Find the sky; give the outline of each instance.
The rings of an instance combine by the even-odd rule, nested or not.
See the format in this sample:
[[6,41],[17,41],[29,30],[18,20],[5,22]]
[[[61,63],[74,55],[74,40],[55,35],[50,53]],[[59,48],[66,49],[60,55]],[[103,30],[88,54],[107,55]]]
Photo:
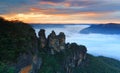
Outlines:
[[76,24],[83,23],[120,23],[120,0],[1,0],[0,3],[0,16],[6,18],[4,19],[13,20],[19,20],[28,23],[58,23],[65,24],[72,23]]

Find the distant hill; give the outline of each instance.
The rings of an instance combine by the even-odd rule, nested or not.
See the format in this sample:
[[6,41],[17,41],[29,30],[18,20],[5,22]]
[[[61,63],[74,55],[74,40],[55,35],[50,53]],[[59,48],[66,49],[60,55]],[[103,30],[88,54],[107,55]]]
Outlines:
[[118,24],[110,23],[108,24],[103,24],[95,25],[91,25],[91,26],[80,31],[80,33],[87,34],[93,33],[104,34],[120,34],[120,25]]

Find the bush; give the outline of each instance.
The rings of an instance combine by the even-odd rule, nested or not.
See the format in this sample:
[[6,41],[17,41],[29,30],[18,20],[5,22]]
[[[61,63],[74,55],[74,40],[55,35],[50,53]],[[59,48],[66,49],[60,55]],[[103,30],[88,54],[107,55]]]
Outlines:
[[15,68],[14,67],[10,67],[7,65],[1,62],[0,63],[0,73],[15,73]]

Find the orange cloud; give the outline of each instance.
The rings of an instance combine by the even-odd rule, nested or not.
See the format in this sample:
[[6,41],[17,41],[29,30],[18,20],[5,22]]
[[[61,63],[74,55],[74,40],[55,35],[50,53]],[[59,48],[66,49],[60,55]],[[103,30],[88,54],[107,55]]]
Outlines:
[[52,8],[47,9],[37,8],[30,8],[30,11],[35,13],[39,13],[48,14],[53,14],[58,10],[56,10]]
[[44,14],[40,14],[32,13],[24,14],[20,13],[22,14],[18,14],[8,15],[10,14],[6,15],[4,15],[2,16],[9,20],[20,20],[27,23],[63,23],[69,21],[69,15],[63,14],[59,14],[61,15],[57,14],[53,15],[55,14],[51,15],[46,14],[48,15]]
[[58,3],[50,2],[39,2],[39,4],[45,5],[49,4],[50,5],[57,6],[61,6],[70,7],[71,6],[70,2],[62,2]]
[[[111,22],[114,23],[112,22],[120,23],[120,20],[113,19],[103,20],[105,19],[100,20],[95,18],[102,17],[106,17],[104,16],[110,13],[99,13],[91,12],[87,12],[72,14],[50,14],[38,13],[30,12],[28,13],[22,13],[14,14],[2,15],[0,16],[4,17],[9,20],[20,20],[27,23],[59,23],[63,24],[66,23],[64,24],[71,23],[77,23],[75,24],[84,23],[107,23]],[[33,11],[35,11],[39,9],[33,8]],[[43,10],[42,10],[40,11],[47,12]]]
[[30,8],[31,11],[40,11],[40,9],[38,8]]
[[39,2],[39,3],[44,5],[47,4],[53,5],[56,6],[58,5],[58,3],[48,2]]
[[63,4],[65,5],[63,6],[70,7],[71,5],[71,4],[67,2]]
[[75,16],[80,16],[84,18],[89,18],[87,17],[91,18],[90,17],[92,18],[97,17],[103,17],[107,15],[111,14],[111,12],[103,12],[105,13],[101,12],[102,13],[96,12],[77,12],[79,13],[71,14]]

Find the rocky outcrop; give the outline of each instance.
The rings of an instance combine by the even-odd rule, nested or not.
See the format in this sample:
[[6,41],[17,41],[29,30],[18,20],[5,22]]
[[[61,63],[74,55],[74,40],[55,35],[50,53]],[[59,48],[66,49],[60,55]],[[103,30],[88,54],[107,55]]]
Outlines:
[[[72,72],[73,68],[78,67],[79,67],[86,58],[86,54],[87,50],[85,46],[81,45],[77,45],[76,43],[68,44],[65,43],[65,38],[66,40],[65,35],[63,32],[60,32],[57,36],[56,34],[53,30],[48,36],[46,43],[47,41],[47,45],[44,43],[42,44],[46,45],[46,46],[45,50],[46,48],[50,50],[50,53],[54,55],[55,56],[56,55],[60,55],[57,57],[62,57],[61,60],[61,64],[62,66],[60,67],[64,68],[65,73],[74,73]],[[43,35],[46,32],[43,30],[41,30],[39,31],[43,33],[39,33],[39,36]],[[45,40],[46,40],[46,38],[42,38]]]
[[46,44],[47,44],[47,40],[45,34],[45,30],[43,29],[41,29],[38,34],[39,35],[38,42],[40,48],[45,48]]
[[87,50],[85,46],[81,45],[80,46],[74,43],[67,45],[67,48],[66,52],[67,50],[67,55],[65,60],[63,66],[65,69],[66,73],[73,73],[72,70],[72,69],[81,65],[82,63],[86,58],[86,54]]
[[42,63],[42,59],[36,55],[33,57],[32,68],[30,72],[31,73],[38,73],[38,72],[40,68]]
[[48,46],[51,50],[51,53],[54,54],[54,51],[59,52],[64,49],[65,49],[65,34],[62,32],[61,31],[59,35],[56,35],[56,34],[53,30],[48,37]]
[[60,51],[59,44],[59,40],[55,32],[53,30],[48,37],[48,46],[53,52],[53,50],[59,52]]
[[60,50],[66,49],[65,48],[65,34],[63,32],[59,32],[61,33],[58,35],[59,42],[59,46]]
[[65,34],[62,32],[59,33],[59,35],[55,35],[57,34],[53,31],[48,35],[48,38],[46,38],[45,34],[45,30],[43,29],[41,29],[38,34],[39,36],[38,41],[40,49],[43,48],[47,47],[48,48],[50,49],[52,54],[56,53],[54,52],[59,52],[64,49],[65,49]]

